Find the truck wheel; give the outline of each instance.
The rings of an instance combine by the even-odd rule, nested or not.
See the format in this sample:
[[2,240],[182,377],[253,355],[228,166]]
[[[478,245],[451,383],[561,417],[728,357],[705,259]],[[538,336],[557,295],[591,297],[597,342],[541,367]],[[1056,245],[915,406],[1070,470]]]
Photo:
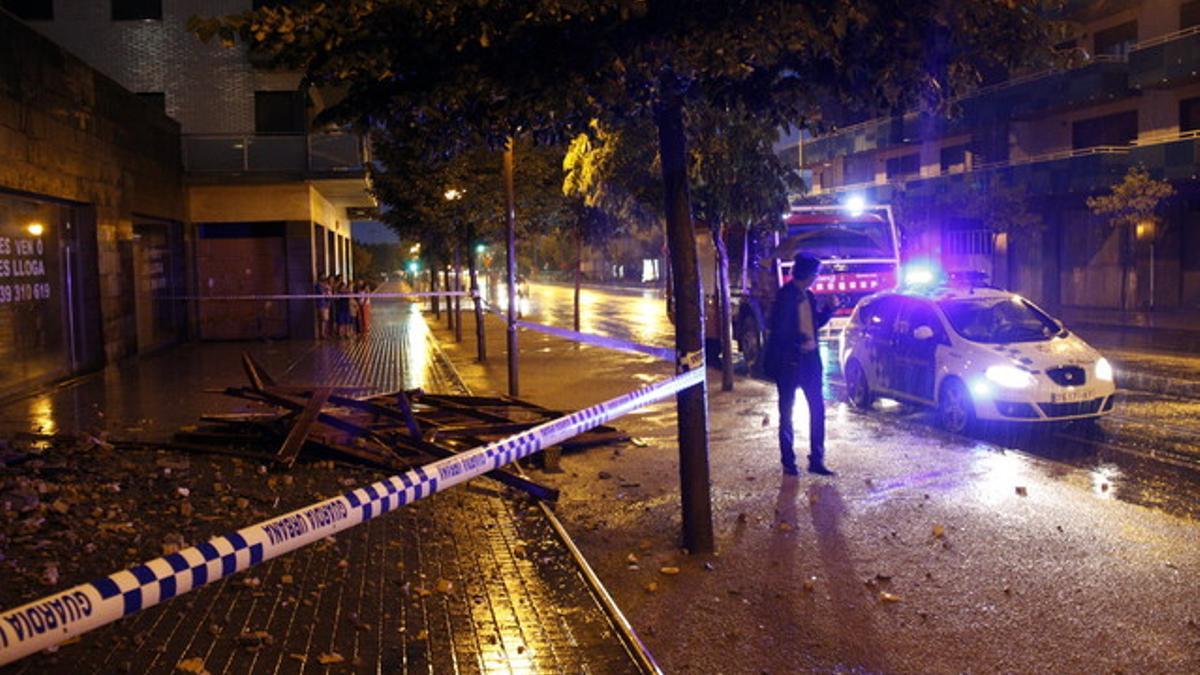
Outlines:
[[858,361],[853,359],[847,362],[845,376],[848,401],[856,408],[862,410],[869,410],[873,402],[874,396],[869,387],[868,381],[864,370]]
[[748,371],[753,372],[758,368],[762,351],[761,336],[753,320],[747,319],[739,323],[737,336],[738,348],[744,359]]

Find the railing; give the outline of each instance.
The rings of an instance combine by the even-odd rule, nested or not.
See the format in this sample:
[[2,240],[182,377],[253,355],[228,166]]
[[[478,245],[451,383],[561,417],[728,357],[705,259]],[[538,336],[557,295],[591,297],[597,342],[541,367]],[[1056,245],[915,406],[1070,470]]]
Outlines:
[[1141,41],[1132,46],[1131,51],[1136,51],[1168,43],[1175,40],[1194,35],[1200,34],[1200,25],[1196,25],[1170,33]]
[[361,171],[367,159],[360,137],[352,133],[336,132],[332,133],[259,135],[183,135],[182,140],[182,151],[185,170],[190,173],[245,173],[296,172],[332,173]]
[[[1129,60],[1125,54],[1097,54],[1089,56],[1085,62],[1075,66],[1050,68],[1038,71],[979,88],[951,99],[951,102],[956,103],[983,95],[1001,91],[1058,74],[1080,69],[1100,63],[1124,63]],[[876,126],[889,123],[893,117],[876,117],[875,118],[837,129],[828,133],[809,139],[807,143],[821,141]],[[903,114],[904,118],[917,114],[914,110]],[[1140,47],[1142,43],[1134,48]]]
[[[939,174],[935,176],[921,176],[910,179],[875,181],[824,188],[814,194],[833,194],[860,190],[887,185],[901,185],[922,180],[1018,166],[1100,154],[1126,154],[1143,143],[1132,144],[1124,146],[1099,146],[1046,153],[1014,159],[975,164],[962,171]],[[1186,134],[1177,134],[1163,140],[1155,140],[1156,143],[1199,137],[1198,132],[1186,132]]]

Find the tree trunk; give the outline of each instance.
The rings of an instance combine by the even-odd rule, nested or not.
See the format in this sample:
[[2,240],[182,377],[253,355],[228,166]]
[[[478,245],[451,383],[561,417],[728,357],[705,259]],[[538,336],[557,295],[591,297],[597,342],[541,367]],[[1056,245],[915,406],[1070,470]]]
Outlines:
[[[455,319],[453,305],[453,298],[448,296],[446,300],[447,328],[453,330],[455,326]],[[443,286],[447,292],[453,291],[453,284],[451,278],[450,270],[447,266],[443,266]]]
[[[453,296],[455,343],[462,343],[462,327],[461,296]],[[461,292],[463,286],[461,276],[461,258],[460,251],[456,248],[453,255],[453,267],[454,281],[453,290],[456,292]]]
[[467,250],[467,260],[471,290],[473,299],[477,347],[477,358],[480,363],[486,362],[487,358],[483,302],[480,296],[474,248],[475,232],[473,224],[468,230],[469,234],[468,241],[471,242]]
[[574,321],[573,325],[576,332],[580,332],[581,328],[581,289],[582,261],[584,246],[584,226],[581,220],[578,228],[576,240],[576,249],[574,283]]
[[[435,294],[438,290],[438,273],[436,263],[432,263],[430,269],[430,292]],[[435,320],[441,320],[440,298],[434,294],[431,298],[432,308],[435,316]]]
[[508,362],[508,392],[511,397],[519,397],[519,348],[516,321],[516,301],[515,221],[514,162],[514,139],[509,137],[503,156],[503,171],[506,202],[505,209],[506,218],[507,286],[507,340]]
[[[655,115],[659,135],[661,164],[664,187],[668,247],[670,251],[675,318],[677,373],[685,370],[685,358],[693,367],[704,368],[703,309],[695,238],[688,194],[685,139],[681,97],[676,78],[670,73],[662,77],[662,99]],[[703,381],[677,394],[683,545],[692,553],[709,553],[714,550],[708,457],[707,384]]]
[[716,254],[716,281],[718,297],[718,327],[722,353],[721,365],[722,371],[722,391],[732,391],[734,387],[731,305],[729,273],[729,260],[727,244],[725,240],[725,227],[721,225],[710,225]]

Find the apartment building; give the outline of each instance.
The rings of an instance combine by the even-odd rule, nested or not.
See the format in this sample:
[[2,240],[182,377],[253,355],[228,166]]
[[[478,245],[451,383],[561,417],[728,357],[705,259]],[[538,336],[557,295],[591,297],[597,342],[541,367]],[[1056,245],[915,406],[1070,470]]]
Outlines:
[[[1072,56],[1072,66],[1018,75],[983,88],[957,103],[960,114],[944,117],[915,113],[857,123],[799,143],[786,150],[812,178],[809,199],[834,200],[852,194],[899,207],[907,256],[938,258],[950,267],[983,269],[996,280],[1066,314],[1163,325],[1172,316],[1197,316],[1200,309],[1200,0],[1096,0],[1066,3],[1065,17],[1072,23],[1073,39],[1056,47]],[[1144,166],[1154,178],[1173,182],[1177,194],[1165,204],[1161,225],[1120,231],[1086,208],[1086,197],[1106,192],[1135,165]],[[1038,222],[1023,231],[995,231],[977,200],[973,208],[964,202],[997,192],[1019,196]]]
[[[181,220],[155,223],[169,241],[193,241],[192,251],[177,251],[191,262],[189,285],[205,296],[258,294],[311,293],[317,275],[332,274],[352,278],[351,221],[375,206],[367,191],[365,146],[359,136],[342,130],[313,128],[312,120],[322,107],[326,93],[303,86],[299,73],[274,70],[250,57],[245,48],[202,43],[185,28],[190,16],[234,14],[265,4],[257,0],[3,0],[2,6],[30,26],[137,95],[144,107],[156,109],[178,122],[181,133],[181,157],[186,187],[186,210]],[[312,306],[299,302],[200,302],[192,310],[199,337],[213,340],[314,335]]]

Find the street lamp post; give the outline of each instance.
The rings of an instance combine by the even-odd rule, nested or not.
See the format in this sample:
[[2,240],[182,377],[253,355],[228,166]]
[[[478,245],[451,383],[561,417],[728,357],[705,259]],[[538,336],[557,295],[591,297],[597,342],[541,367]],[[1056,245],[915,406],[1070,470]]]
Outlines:
[[516,320],[516,269],[515,246],[515,201],[513,172],[514,168],[514,140],[510,136],[505,147],[503,158],[504,183],[506,200],[507,258],[507,347],[508,357],[509,395],[514,398],[519,395],[518,364],[518,340]]

